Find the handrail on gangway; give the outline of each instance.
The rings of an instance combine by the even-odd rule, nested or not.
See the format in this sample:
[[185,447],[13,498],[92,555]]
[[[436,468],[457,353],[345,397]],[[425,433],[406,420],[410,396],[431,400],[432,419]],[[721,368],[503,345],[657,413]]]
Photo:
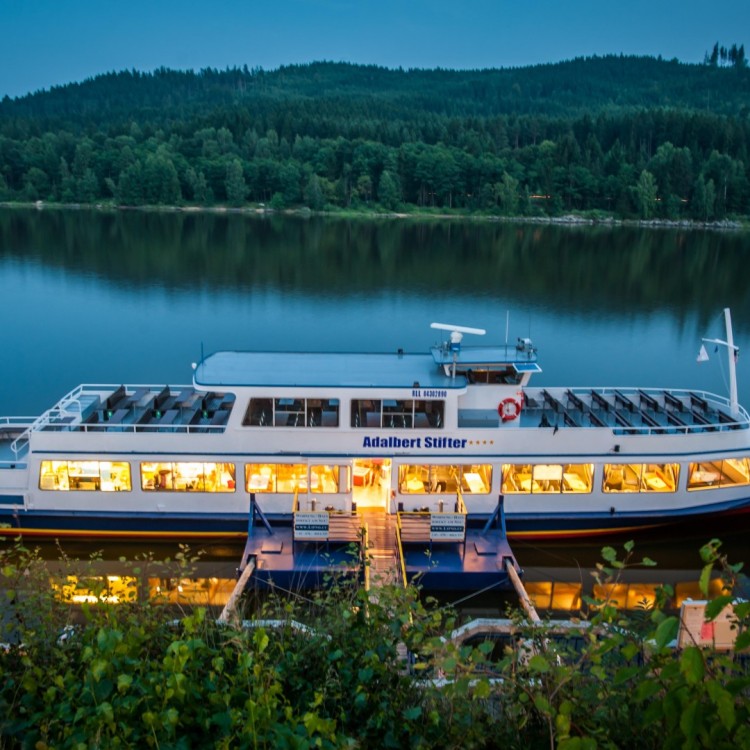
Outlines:
[[398,568],[402,585],[405,589],[408,584],[406,571],[406,567],[401,536],[400,521],[399,517],[396,524],[396,547],[395,551],[397,556]]

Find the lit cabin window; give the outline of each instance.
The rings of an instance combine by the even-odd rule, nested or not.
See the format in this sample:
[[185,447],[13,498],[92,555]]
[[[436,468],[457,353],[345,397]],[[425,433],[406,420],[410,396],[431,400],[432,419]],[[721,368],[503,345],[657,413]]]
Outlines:
[[299,398],[285,397],[283,398],[252,398],[243,418],[243,426],[310,427],[339,427],[339,399]]
[[307,492],[307,464],[247,464],[245,468],[247,491],[253,493],[281,493],[290,494]]
[[582,584],[556,581],[541,581],[537,582],[525,581],[524,586],[535,607],[539,609],[579,610],[581,606],[582,590]]
[[353,399],[351,403],[351,426],[359,428],[408,429],[437,429],[442,428],[444,420],[444,400],[365,399]]
[[596,584],[593,588],[593,595],[595,600],[605,603],[617,609],[633,610],[637,609],[648,610],[652,609],[656,600],[658,584],[645,583],[614,583],[610,584]]
[[94,461],[42,461],[40,472],[40,489],[47,490],[76,491],[131,491],[131,484],[130,465],[126,462]]
[[351,487],[349,466],[325,465],[314,465],[310,467],[310,491],[314,493],[325,494],[345,493],[350,491]]
[[235,465],[231,463],[177,462],[149,462],[141,464],[141,485],[143,490],[148,491],[212,492],[235,492]]
[[583,493],[590,493],[593,488],[593,464],[568,464],[564,465],[552,464],[505,464],[503,468],[503,477],[502,490],[503,494],[530,494]]
[[707,461],[689,464],[688,491],[715,488],[723,488],[750,484],[750,474],[748,458],[728,458],[723,460]]
[[464,494],[487,494],[491,491],[492,473],[492,465],[429,465],[419,464],[417,465],[403,465],[399,467],[399,490],[401,494],[457,493],[459,489]]
[[672,492],[676,491],[679,474],[679,464],[675,463],[667,464],[605,464],[602,486],[603,491],[609,493],[664,492]]

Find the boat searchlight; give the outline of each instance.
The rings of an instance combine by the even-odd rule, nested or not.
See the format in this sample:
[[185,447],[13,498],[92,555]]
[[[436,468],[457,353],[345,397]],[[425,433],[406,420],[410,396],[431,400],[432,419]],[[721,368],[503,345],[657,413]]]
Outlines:
[[443,323],[433,322],[430,328],[441,330],[445,330],[450,332],[450,349],[453,356],[451,377],[455,378],[456,365],[460,349],[460,345],[464,334],[485,335],[486,331],[485,329],[474,328]]

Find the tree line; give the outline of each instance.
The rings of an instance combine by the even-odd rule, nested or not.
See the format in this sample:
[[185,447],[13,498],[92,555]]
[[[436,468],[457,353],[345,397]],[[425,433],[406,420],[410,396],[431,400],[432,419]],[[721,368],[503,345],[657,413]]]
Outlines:
[[[709,220],[746,215],[750,198],[748,93],[750,73],[745,67],[692,66],[646,58],[593,58],[511,71],[394,71],[376,67],[328,63],[282,68],[274,72],[240,70],[109,74],[84,82],[0,103],[0,200],[135,205],[263,205],[275,208],[453,211],[513,215],[555,215],[575,211],[626,217]],[[651,72],[657,105],[642,80],[645,71]],[[586,107],[571,104],[578,97]]]

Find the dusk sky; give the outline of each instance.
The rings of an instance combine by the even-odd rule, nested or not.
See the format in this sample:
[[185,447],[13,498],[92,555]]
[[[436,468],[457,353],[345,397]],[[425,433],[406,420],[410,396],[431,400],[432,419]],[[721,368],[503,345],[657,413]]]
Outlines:
[[147,72],[161,66],[178,69],[248,65],[269,70],[285,64],[326,60],[409,68],[489,68],[521,66],[593,55],[615,54],[656,55],[688,62],[700,62],[716,41],[725,46],[745,44],[749,58],[750,0],[632,0],[625,2],[582,0],[463,0],[276,0],[269,2],[222,0],[0,0],[0,95],[18,96],[43,88],[81,80],[106,72],[133,68]]

